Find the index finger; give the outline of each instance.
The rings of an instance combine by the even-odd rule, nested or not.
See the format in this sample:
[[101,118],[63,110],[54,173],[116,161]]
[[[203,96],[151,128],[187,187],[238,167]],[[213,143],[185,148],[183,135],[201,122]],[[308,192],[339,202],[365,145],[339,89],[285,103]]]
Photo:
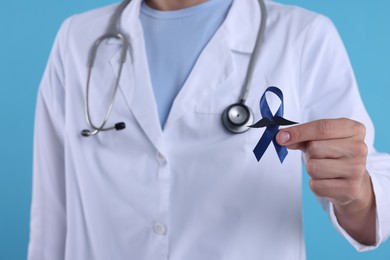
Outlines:
[[348,138],[356,135],[358,131],[360,132],[359,128],[361,124],[355,121],[349,119],[341,118],[339,119],[324,119],[310,122],[286,128],[280,130],[276,137],[277,142],[281,145],[285,146],[297,144],[309,141],[322,140],[337,139]]

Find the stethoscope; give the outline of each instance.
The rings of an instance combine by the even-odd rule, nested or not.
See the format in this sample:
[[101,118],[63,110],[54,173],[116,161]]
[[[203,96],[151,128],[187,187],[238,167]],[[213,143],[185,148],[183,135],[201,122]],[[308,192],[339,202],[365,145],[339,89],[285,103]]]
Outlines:
[[[111,18],[108,26],[107,33],[99,37],[94,43],[90,51],[88,63],[88,70],[85,100],[85,117],[92,130],[85,129],[80,132],[82,136],[87,137],[97,135],[100,131],[119,130],[123,130],[126,126],[124,122],[119,122],[110,127],[105,127],[112,111],[114,101],[117,94],[123,67],[129,47],[129,43],[126,37],[117,29],[117,25],[125,8],[132,0],[125,0],[117,8]],[[114,38],[121,41],[122,44],[120,60],[120,65],[113,92],[103,120],[100,125],[93,124],[91,120],[89,105],[89,100],[90,82],[95,61],[98,49],[102,42],[112,38]],[[245,104],[251,85],[256,64],[259,56],[261,44],[263,40],[266,27],[267,15],[266,7],[263,0],[258,0],[261,13],[261,21],[254,49],[250,59],[247,72],[241,94],[237,103],[232,104],[225,109],[222,114],[222,122],[225,128],[230,132],[236,134],[245,132],[249,130],[249,126],[253,124],[254,118],[252,110]]]

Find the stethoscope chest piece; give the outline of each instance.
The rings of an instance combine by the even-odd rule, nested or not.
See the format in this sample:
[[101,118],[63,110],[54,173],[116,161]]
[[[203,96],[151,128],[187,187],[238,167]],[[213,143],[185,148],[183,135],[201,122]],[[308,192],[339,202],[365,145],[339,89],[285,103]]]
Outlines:
[[227,130],[233,133],[237,134],[245,132],[249,130],[249,125],[253,124],[254,120],[253,114],[250,108],[244,104],[240,103],[236,103],[227,107],[223,112],[222,116],[222,120],[223,124]]

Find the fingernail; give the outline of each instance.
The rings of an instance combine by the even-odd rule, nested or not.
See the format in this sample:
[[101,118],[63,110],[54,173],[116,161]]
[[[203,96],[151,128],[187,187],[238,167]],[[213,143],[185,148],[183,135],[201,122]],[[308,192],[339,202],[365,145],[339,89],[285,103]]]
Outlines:
[[283,145],[284,144],[286,143],[290,140],[290,136],[289,132],[280,132],[279,135],[279,139]]

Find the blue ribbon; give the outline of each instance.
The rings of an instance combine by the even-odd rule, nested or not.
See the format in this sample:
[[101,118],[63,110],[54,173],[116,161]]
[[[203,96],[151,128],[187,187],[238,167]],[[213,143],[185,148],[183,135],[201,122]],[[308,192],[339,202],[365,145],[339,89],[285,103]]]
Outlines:
[[[262,96],[260,102],[260,111],[263,117],[263,118],[255,124],[248,127],[257,128],[266,127],[265,131],[253,151],[258,161],[261,159],[271,142],[273,142],[275,149],[282,164],[288,153],[286,147],[280,146],[277,142],[275,138],[278,132],[281,125],[288,125],[297,124],[297,123],[283,118],[284,108],[283,98],[283,94],[281,90],[276,87],[272,86],[268,87]],[[281,99],[281,104],[275,114],[275,115],[272,114],[265,96],[267,92],[271,92],[277,95]]]

